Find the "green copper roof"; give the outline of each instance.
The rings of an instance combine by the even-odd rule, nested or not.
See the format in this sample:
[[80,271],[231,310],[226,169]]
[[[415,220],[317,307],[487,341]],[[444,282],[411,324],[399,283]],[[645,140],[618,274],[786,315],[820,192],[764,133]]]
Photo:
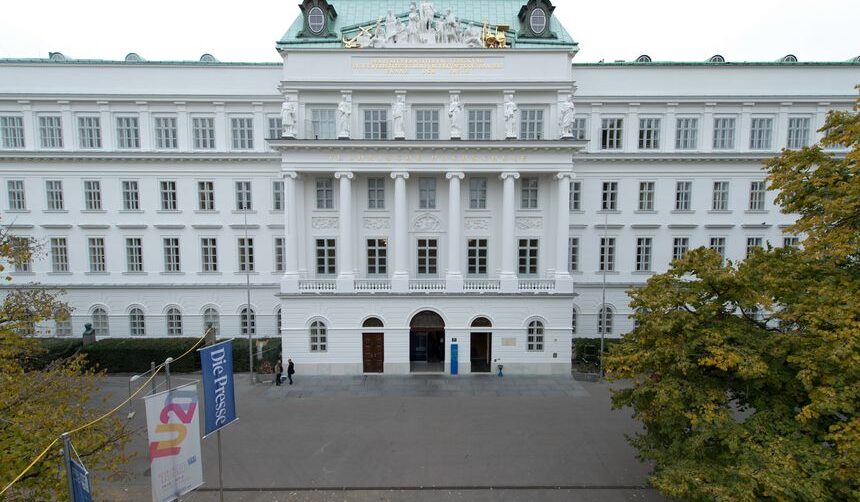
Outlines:
[[[420,0],[330,0],[329,4],[335,8],[337,14],[332,31],[338,34],[338,38],[325,38],[297,37],[304,24],[302,16],[298,16],[277,44],[278,49],[305,47],[306,48],[334,48],[343,46],[340,38],[342,29],[361,25],[366,26],[386,16],[390,9],[398,17],[409,12],[412,1],[420,4]],[[485,21],[493,25],[507,24],[515,34],[520,28],[518,13],[522,6],[527,4],[529,0],[434,0],[432,2],[438,14],[442,14],[449,8],[460,21],[481,24]],[[551,20],[550,29],[557,38],[529,39],[517,40],[516,36],[508,36],[513,48],[566,47],[577,47],[577,44],[553,14]]]

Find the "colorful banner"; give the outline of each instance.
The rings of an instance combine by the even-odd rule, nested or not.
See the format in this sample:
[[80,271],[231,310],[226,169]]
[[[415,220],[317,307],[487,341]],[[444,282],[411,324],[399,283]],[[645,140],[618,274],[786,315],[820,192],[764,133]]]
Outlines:
[[151,471],[152,497],[153,502],[170,502],[202,485],[203,481],[199,420],[198,394],[195,383],[145,397]]
[[237,420],[235,407],[232,357],[232,341],[228,340],[199,350],[201,361],[204,396],[205,418],[205,428],[204,437]]

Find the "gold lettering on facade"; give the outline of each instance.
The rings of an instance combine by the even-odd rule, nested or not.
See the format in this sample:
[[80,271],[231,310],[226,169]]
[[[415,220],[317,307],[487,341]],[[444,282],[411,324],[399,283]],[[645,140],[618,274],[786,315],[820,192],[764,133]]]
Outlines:
[[409,162],[420,163],[424,162],[428,163],[453,164],[475,163],[479,164],[486,163],[494,164],[501,163],[527,163],[527,155],[508,153],[494,154],[486,153],[462,153],[458,152],[425,154],[419,153],[397,153],[393,152],[376,154],[364,153],[327,154],[326,159],[330,162],[347,162],[366,163],[371,162],[403,164]]
[[434,75],[438,73],[444,73],[450,75],[466,75],[474,73],[483,74],[489,72],[504,70],[504,63],[502,58],[409,58],[401,58],[391,57],[383,58],[353,57],[352,62],[352,70],[357,71],[367,71],[391,75],[403,75],[416,73],[426,75]]

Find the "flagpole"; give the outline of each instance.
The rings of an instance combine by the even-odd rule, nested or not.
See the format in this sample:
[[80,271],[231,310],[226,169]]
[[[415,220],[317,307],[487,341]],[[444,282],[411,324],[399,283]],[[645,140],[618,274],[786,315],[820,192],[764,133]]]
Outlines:
[[74,493],[74,486],[72,477],[71,462],[70,440],[69,433],[63,433],[61,436],[63,443],[63,456],[67,477],[67,484],[69,492],[69,500],[72,502],[75,500]]
[[218,461],[218,467],[219,489],[219,501],[224,502],[223,491],[222,463],[221,435],[221,431],[220,427],[217,431],[217,439]]

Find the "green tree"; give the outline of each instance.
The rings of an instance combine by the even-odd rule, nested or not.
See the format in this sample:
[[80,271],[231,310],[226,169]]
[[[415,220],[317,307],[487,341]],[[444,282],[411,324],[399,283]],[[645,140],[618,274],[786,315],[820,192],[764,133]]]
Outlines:
[[[92,399],[98,388],[100,373],[87,368],[85,358],[79,354],[65,360],[56,361],[41,369],[33,369],[32,361],[44,350],[33,336],[35,324],[43,321],[68,319],[70,309],[59,297],[61,293],[35,284],[9,286],[3,289],[4,298],[0,302],[0,490],[4,489],[59,435],[92,421],[104,412],[104,402]],[[117,476],[126,459],[124,447],[129,438],[125,421],[114,415],[72,435],[72,441],[78,453],[90,470]],[[1,498],[5,500],[65,500],[67,488],[64,471],[62,476],[57,475],[61,462],[59,442],[11,488]],[[4,262],[14,266],[29,262],[38,247],[33,240],[2,233],[0,237],[0,273],[7,282],[13,279],[5,270]]]
[[[613,379],[630,379],[633,383],[613,392],[614,407],[631,407],[644,429],[629,439],[642,458],[655,462],[650,482],[667,496],[692,500],[860,500],[860,220],[860,99],[852,112],[833,112],[828,115],[821,144],[784,154],[765,163],[770,188],[780,191],[777,200],[783,211],[800,215],[790,232],[805,236],[802,249],[768,248],[739,263],[724,262],[714,251],[699,248],[674,263],[667,273],[653,276],[644,287],[630,291],[637,326],[608,354],[606,368]],[[847,155],[823,148],[838,145],[848,149]]]

